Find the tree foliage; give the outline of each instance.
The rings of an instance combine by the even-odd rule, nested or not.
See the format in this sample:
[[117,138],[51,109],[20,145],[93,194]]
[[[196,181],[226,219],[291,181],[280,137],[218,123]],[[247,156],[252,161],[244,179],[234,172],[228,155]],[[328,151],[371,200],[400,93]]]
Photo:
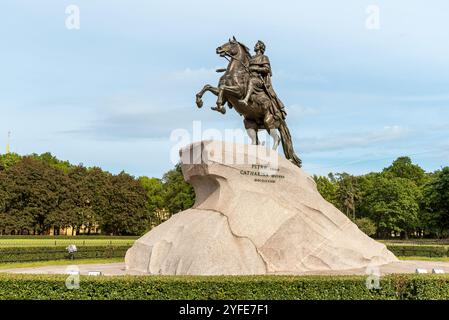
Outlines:
[[21,156],[10,154],[0,156],[0,234],[46,234],[52,226],[55,230],[70,227],[78,234],[82,227],[89,235],[92,230],[99,228],[103,234],[126,235],[141,235],[153,225],[164,221],[159,218],[150,223],[152,218],[157,217],[158,212],[166,212],[170,215],[186,209],[192,206],[195,198],[193,189],[183,178],[180,165],[167,172],[162,179],[143,177],[136,178],[124,172],[114,175],[97,167],[87,168],[82,165],[73,165],[66,161],[59,160],[48,152],[40,155]]
[[313,177],[317,185],[318,190],[325,200],[337,206],[337,193],[338,187],[331,178],[333,176],[324,177],[326,176],[320,176],[314,175]]
[[404,234],[405,237],[418,226],[419,200],[420,193],[418,188],[413,181],[403,178],[387,178],[383,176],[377,176],[373,184],[371,189],[366,190],[366,195],[363,201],[365,211],[369,218],[375,222],[378,232],[378,236],[386,236],[392,231]]
[[391,166],[388,167],[383,170],[383,173],[386,178],[403,178],[414,182],[418,186],[422,186],[427,180],[425,172],[422,168],[417,165],[413,164],[409,157],[400,157],[394,161]]
[[359,218],[354,221],[354,223],[358,226],[361,231],[370,236],[372,236],[376,234],[377,229],[375,223],[370,219],[366,217],[362,217],[364,218]]
[[165,204],[169,212],[173,214],[189,208],[194,204],[195,200],[195,194],[192,186],[186,182],[183,177],[180,164],[177,164],[175,169],[171,170],[164,174],[162,179],[164,191],[163,195]]
[[435,173],[427,173],[420,167],[412,162],[409,157],[400,157],[380,172],[374,172],[359,176],[355,176],[345,173],[330,174],[326,177],[314,177],[318,189],[325,199],[333,204],[357,224],[367,233],[374,232],[379,237],[389,237],[393,235],[399,235],[403,237],[413,236],[418,237],[426,236],[430,237],[448,235],[449,225],[449,212],[447,203],[449,186],[449,169],[445,168]]
[[[60,228],[72,227],[77,233],[82,228],[89,233],[98,227],[103,234],[126,235],[140,235],[153,226],[162,222],[170,216],[191,207],[195,201],[195,194],[191,185],[184,181],[180,164],[164,174],[162,179],[146,177],[135,178],[124,172],[114,175],[97,167],[87,168],[82,165],[73,165],[66,161],[61,161],[49,153],[39,155],[22,156],[15,154],[0,155],[0,234],[46,234],[51,227]],[[382,171],[356,176],[345,173],[331,173],[327,176],[314,176],[317,188],[324,198],[339,209],[358,225],[360,229],[369,235],[375,234],[379,237],[389,237],[395,235],[421,237],[441,237],[449,235],[449,166],[433,173],[427,173],[407,157],[400,157]]]
[[423,204],[425,212],[424,218],[426,222],[425,225],[430,233],[435,233],[437,237],[448,236],[449,226],[449,167],[445,167],[440,171],[438,171],[430,181],[425,185],[424,190]]

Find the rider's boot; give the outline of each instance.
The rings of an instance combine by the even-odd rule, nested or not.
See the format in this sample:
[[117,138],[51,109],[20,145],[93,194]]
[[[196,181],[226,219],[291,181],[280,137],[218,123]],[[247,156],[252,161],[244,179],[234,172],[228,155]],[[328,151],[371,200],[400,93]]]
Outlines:
[[244,106],[248,106],[248,103],[252,93],[253,93],[254,87],[252,82],[250,80],[249,85],[246,94],[245,98],[238,101],[244,105]]
[[251,94],[251,90],[248,90],[248,91],[245,97],[243,97],[245,98],[238,101],[245,106],[248,106],[248,102]]

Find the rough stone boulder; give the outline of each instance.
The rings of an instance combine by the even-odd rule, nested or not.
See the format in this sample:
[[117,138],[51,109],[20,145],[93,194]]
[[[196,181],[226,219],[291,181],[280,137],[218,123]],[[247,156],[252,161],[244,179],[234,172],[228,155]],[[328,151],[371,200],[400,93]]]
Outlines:
[[298,274],[319,271],[338,271],[376,266],[398,261],[396,257],[382,244],[367,236],[341,212],[321,196],[312,177],[275,152],[262,146],[243,145],[213,141],[204,141],[192,144],[180,151],[184,178],[194,186],[197,200],[192,208],[178,213],[137,240],[127,253],[125,260],[127,269],[153,274],[180,275],[201,275],[286,274]]

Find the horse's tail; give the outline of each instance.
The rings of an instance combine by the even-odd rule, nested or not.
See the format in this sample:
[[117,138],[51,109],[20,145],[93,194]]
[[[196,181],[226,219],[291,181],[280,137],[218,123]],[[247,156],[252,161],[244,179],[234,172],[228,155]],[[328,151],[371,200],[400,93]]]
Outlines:
[[286,124],[285,120],[281,120],[281,123],[278,129],[279,129],[280,134],[284,153],[286,158],[292,162],[299,167],[303,166],[302,165],[302,162],[299,157],[295,154],[291,137],[290,132]]

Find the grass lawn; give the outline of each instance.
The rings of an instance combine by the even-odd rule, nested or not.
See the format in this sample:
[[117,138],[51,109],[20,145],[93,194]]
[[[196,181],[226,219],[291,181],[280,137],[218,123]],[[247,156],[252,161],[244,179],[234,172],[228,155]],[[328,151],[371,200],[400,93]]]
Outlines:
[[108,258],[86,259],[64,260],[51,260],[47,261],[29,262],[5,263],[0,263],[0,269],[22,268],[35,267],[49,266],[58,265],[76,265],[80,264],[99,263],[110,263],[123,262],[125,258],[118,257],[113,258]]
[[398,259],[403,260],[415,260],[428,261],[439,262],[437,261],[444,262],[449,262],[449,257],[434,257],[416,256],[398,256]]
[[91,246],[124,245],[132,245],[136,239],[130,238],[121,238],[115,237],[110,239],[100,238],[95,238],[89,239],[73,237],[69,239],[67,238],[34,238],[24,239],[4,238],[0,237],[0,247],[37,247],[66,246],[72,244],[80,246]]

